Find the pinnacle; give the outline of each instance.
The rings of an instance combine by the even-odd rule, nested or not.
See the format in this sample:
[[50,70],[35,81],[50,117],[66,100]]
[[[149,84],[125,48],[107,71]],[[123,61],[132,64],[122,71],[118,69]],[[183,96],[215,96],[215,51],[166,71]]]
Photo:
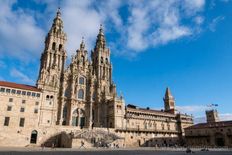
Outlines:
[[99,34],[102,35],[104,35],[103,30],[103,26],[104,25],[100,24]]
[[84,49],[85,48],[84,37],[82,37],[82,40],[80,45],[80,49]]
[[61,10],[59,6],[57,12],[57,17],[60,17],[61,15]]
[[172,97],[172,95],[169,87],[167,87],[166,90],[165,97],[168,98]]

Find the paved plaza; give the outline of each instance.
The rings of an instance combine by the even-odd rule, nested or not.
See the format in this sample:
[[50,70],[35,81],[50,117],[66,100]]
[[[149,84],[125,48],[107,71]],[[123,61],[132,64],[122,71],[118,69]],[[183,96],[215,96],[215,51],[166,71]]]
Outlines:
[[[11,148],[13,149],[5,148],[0,148],[0,155],[42,155],[40,154],[47,155],[183,155],[187,154],[184,149],[173,149],[163,150],[159,149],[159,150],[151,148],[150,150],[149,148],[143,149],[144,148],[138,149],[54,149],[46,148],[43,150],[39,148]],[[207,152],[200,151],[199,149],[193,149],[195,155],[232,155],[232,150],[225,149],[219,150],[221,149],[207,151]]]

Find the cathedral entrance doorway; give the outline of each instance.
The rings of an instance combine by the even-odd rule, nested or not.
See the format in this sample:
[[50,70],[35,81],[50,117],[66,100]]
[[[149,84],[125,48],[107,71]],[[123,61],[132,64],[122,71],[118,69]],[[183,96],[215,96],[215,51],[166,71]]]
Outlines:
[[78,126],[78,116],[73,116],[72,119],[72,126]]
[[215,144],[218,146],[224,146],[225,144],[224,145],[225,141],[224,143],[224,138],[223,134],[219,133],[216,133],[215,136]]
[[31,132],[31,136],[30,143],[32,144],[36,144],[37,140],[37,132],[38,131],[34,130]]
[[78,126],[78,118],[79,114],[78,109],[77,109],[73,111],[72,116],[72,126]]
[[72,126],[80,126],[80,128],[83,128],[85,125],[85,113],[83,109],[78,109],[77,107],[77,109],[73,111],[72,116]]
[[85,117],[81,117],[80,120],[80,128],[83,128],[85,124]]

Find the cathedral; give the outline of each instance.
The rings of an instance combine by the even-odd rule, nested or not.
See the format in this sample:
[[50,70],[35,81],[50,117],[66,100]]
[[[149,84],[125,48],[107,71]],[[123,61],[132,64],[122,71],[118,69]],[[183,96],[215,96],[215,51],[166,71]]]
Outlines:
[[76,147],[80,146],[80,140],[83,141],[91,147],[96,146],[97,142],[116,144],[123,147],[144,146],[163,146],[180,145],[184,143],[185,139],[184,128],[191,126],[193,122],[192,116],[177,112],[175,105],[175,100],[169,88],[167,88],[164,97],[164,110],[155,110],[147,108],[141,108],[134,105],[126,105],[122,96],[117,96],[116,86],[112,79],[112,64],[110,58],[110,50],[107,46],[102,26],[100,27],[94,48],[88,58],[88,51],[86,50],[84,40],[80,43],[80,47],[76,51],[75,55],[71,57],[71,62],[66,68],[67,53],[65,49],[65,45],[67,38],[63,28],[63,23],[60,10],[58,10],[51,27],[45,39],[45,46],[40,59],[40,68],[36,86],[32,86],[3,81],[0,81],[0,146],[26,146],[35,145],[37,146],[53,144],[58,147]]
[[[85,44],[83,40],[80,44],[80,48],[76,52],[75,56],[72,57],[71,63],[66,69],[65,66],[67,55],[64,47],[67,39],[65,32],[63,30],[63,22],[61,19],[61,14],[59,10],[56,17],[53,22],[53,24],[45,40],[45,48],[41,57],[41,63],[39,75],[36,88],[41,89],[46,96],[43,100],[42,110],[41,114],[44,116],[41,120],[41,124],[47,124],[47,118],[51,118],[51,124],[62,125],[68,125],[84,127],[115,127],[114,122],[114,117],[123,117],[122,115],[113,113],[114,105],[122,107],[124,106],[123,98],[118,98],[116,94],[116,87],[112,80],[112,65],[110,61],[110,51],[107,47],[105,38],[102,27],[100,28],[95,47],[93,51],[91,51],[91,60],[89,60],[87,51],[85,48]],[[53,102],[58,103],[53,107]],[[56,113],[52,112],[56,111]]]

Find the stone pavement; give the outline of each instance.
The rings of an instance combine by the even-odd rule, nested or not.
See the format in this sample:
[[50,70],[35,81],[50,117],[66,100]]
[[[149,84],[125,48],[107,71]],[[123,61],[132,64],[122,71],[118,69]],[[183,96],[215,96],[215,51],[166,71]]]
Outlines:
[[[182,155],[186,154],[185,150],[187,149],[183,148],[150,148],[146,147],[142,148],[121,148],[117,149],[111,148],[97,148],[87,149],[81,148],[83,149],[73,148],[53,148],[55,149],[50,148],[46,148],[42,149],[41,147],[28,147],[24,148],[8,147],[0,147],[0,155],[39,155],[43,154],[46,155]],[[226,149],[228,148],[220,149],[212,149],[211,148],[209,152],[202,152],[199,148],[197,149],[191,149],[198,155],[232,155],[232,149]]]

